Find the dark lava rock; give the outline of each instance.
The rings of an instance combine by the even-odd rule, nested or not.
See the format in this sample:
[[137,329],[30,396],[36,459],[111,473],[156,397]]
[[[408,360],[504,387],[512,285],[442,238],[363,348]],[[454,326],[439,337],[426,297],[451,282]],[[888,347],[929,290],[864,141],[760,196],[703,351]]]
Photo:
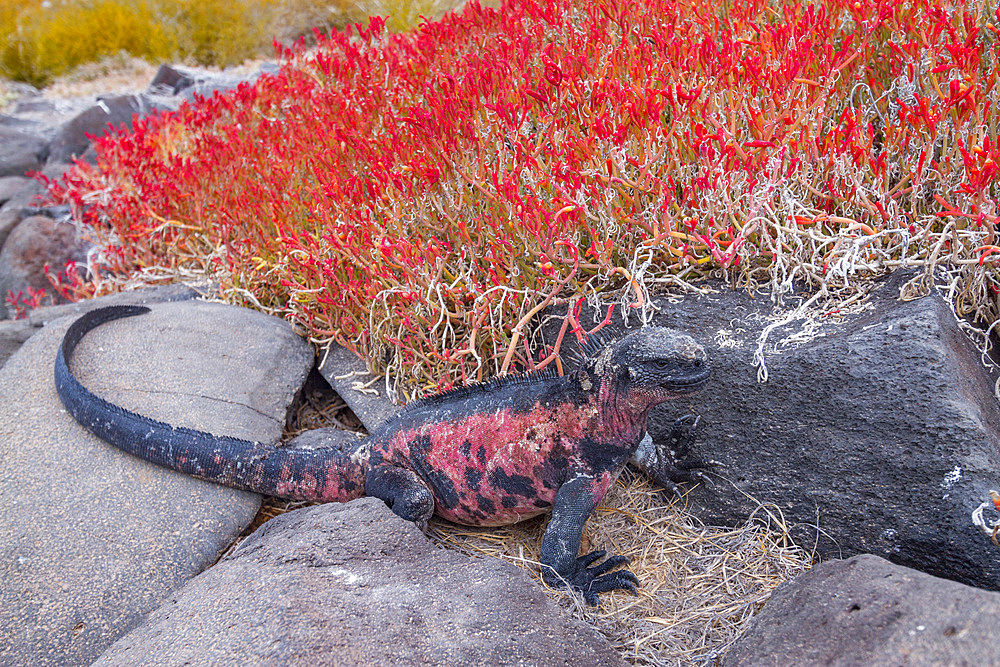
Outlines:
[[8,236],[0,253],[0,293],[5,299],[10,291],[15,295],[21,293],[27,295],[29,288],[43,289],[58,302],[62,299],[53,288],[46,275],[45,266],[55,273],[62,270],[69,261],[85,262],[88,243],[78,239],[76,226],[69,222],[59,222],[47,216],[36,215],[22,219]]
[[822,558],[872,553],[931,574],[990,589],[1000,588],[1000,551],[973,521],[972,513],[1000,483],[1000,405],[992,393],[994,380],[981,364],[979,352],[959,328],[948,304],[937,294],[909,302],[896,300],[904,275],[897,275],[871,293],[870,307],[858,313],[796,320],[770,331],[765,348],[768,381],[760,384],[753,357],[762,330],[774,321],[769,300],[722,287],[718,293],[660,300],[655,323],[688,331],[706,346],[713,369],[713,379],[698,393],[677,399],[652,413],[648,429],[656,442],[664,443],[675,418],[688,411],[702,416],[702,426],[691,456],[720,460],[711,485],[701,484],[685,497],[690,507],[703,522],[733,525],[744,521],[762,502],[779,509],[799,544],[815,548]]
[[[75,318],[63,318],[32,336],[0,371],[0,503],[0,665],[87,665],[158,606],[179,586],[214,562],[256,515],[260,496],[209,483],[138,460],[93,437],[64,410],[53,387],[53,360],[65,330]],[[80,344],[72,367],[84,384],[109,401],[169,423],[265,442],[280,437],[290,402],[313,364],[312,350],[284,321],[248,310],[214,303],[184,301],[154,306],[150,314],[109,323],[90,333]]]
[[195,79],[167,64],[161,64],[149,86],[150,91],[155,94],[164,95],[174,95],[195,83]]
[[0,126],[0,177],[9,176],[21,176],[30,171],[37,170],[44,165],[49,152],[48,142],[41,138],[18,130]]
[[157,109],[142,95],[121,95],[100,99],[96,105],[86,109],[63,126],[52,141],[49,157],[49,162],[70,163],[75,158],[81,158],[91,145],[91,137],[99,137],[111,130],[123,125],[130,125],[136,116],[145,116]]
[[847,560],[826,562],[778,587],[750,627],[722,660],[725,666],[751,665],[763,667],[785,665],[854,665],[971,666],[1000,664],[1000,631],[994,621],[1000,614],[1000,594],[976,589],[892,564],[876,556],[862,555]]
[[138,628],[111,647],[94,665],[264,664],[281,665],[625,665],[623,660],[593,628],[568,617],[527,573],[497,559],[477,559],[436,547],[411,523],[398,518],[379,499],[365,498],[345,504],[334,503],[297,510],[272,519],[220,562],[176,592]]

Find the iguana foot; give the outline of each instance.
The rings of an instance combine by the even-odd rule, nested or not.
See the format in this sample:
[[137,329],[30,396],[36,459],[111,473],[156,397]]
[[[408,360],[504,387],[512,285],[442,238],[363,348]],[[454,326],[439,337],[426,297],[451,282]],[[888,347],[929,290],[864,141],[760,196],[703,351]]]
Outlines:
[[626,569],[610,572],[615,568],[630,562],[627,557],[619,555],[611,556],[598,565],[590,568],[591,564],[605,556],[607,552],[598,550],[576,559],[575,571],[565,576],[561,576],[548,567],[543,566],[543,577],[548,584],[554,586],[567,586],[583,595],[585,601],[588,605],[595,606],[599,605],[599,593],[615,590],[626,590],[637,596],[638,578],[630,571]]
[[710,479],[701,469],[723,465],[719,462],[711,459],[691,458],[690,447],[695,437],[695,432],[700,422],[700,417],[687,414],[675,420],[669,435],[664,443],[655,443],[647,433],[633,457],[632,461],[646,472],[659,484],[679,498],[684,497],[679,483],[699,482],[712,483]]
[[670,453],[675,461],[682,459],[687,458],[690,452],[690,446],[694,440],[695,433],[700,422],[700,416],[690,414],[686,414],[676,419],[672,427],[670,433],[664,446]]

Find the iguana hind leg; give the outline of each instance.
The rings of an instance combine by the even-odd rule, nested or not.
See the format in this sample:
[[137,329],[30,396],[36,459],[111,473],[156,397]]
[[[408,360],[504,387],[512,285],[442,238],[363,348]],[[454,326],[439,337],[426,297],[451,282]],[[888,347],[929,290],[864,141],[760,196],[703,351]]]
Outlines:
[[554,504],[552,517],[544,535],[541,550],[542,573],[545,581],[551,586],[567,586],[583,594],[585,601],[591,605],[599,605],[599,593],[615,590],[626,590],[637,595],[638,578],[629,570],[609,571],[619,566],[627,564],[630,559],[619,555],[609,557],[601,564],[589,567],[607,554],[598,550],[578,558],[583,526],[603,495],[604,488],[595,493],[594,477],[579,476],[563,484],[557,493]]
[[380,464],[368,469],[365,486],[366,495],[379,498],[385,502],[393,512],[402,518],[414,522],[422,531],[426,530],[428,521],[433,514],[435,505],[432,492],[421,478],[410,470],[386,464]]

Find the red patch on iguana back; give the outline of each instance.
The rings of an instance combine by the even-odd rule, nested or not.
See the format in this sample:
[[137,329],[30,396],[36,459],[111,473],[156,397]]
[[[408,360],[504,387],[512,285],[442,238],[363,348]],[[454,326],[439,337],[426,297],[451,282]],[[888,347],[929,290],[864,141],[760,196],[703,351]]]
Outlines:
[[600,420],[595,398],[581,406],[566,404],[550,407],[539,404],[529,411],[517,413],[505,409],[483,414],[473,414],[455,421],[430,423],[395,433],[388,446],[386,461],[418,471],[431,470],[434,475],[423,475],[435,494],[436,513],[441,517],[462,524],[491,526],[511,524],[550,510],[556,494],[569,469],[579,471],[583,465],[578,455],[580,445],[585,436],[596,434]]

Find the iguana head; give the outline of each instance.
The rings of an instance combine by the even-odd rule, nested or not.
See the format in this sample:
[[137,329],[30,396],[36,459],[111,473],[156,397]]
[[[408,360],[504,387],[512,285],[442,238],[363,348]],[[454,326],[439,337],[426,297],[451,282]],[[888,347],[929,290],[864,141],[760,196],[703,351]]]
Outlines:
[[640,402],[647,401],[651,406],[679,395],[696,390],[709,378],[710,371],[705,350],[690,336],[675,330],[661,327],[645,327],[614,342],[608,344],[588,361],[584,370],[602,382]]

